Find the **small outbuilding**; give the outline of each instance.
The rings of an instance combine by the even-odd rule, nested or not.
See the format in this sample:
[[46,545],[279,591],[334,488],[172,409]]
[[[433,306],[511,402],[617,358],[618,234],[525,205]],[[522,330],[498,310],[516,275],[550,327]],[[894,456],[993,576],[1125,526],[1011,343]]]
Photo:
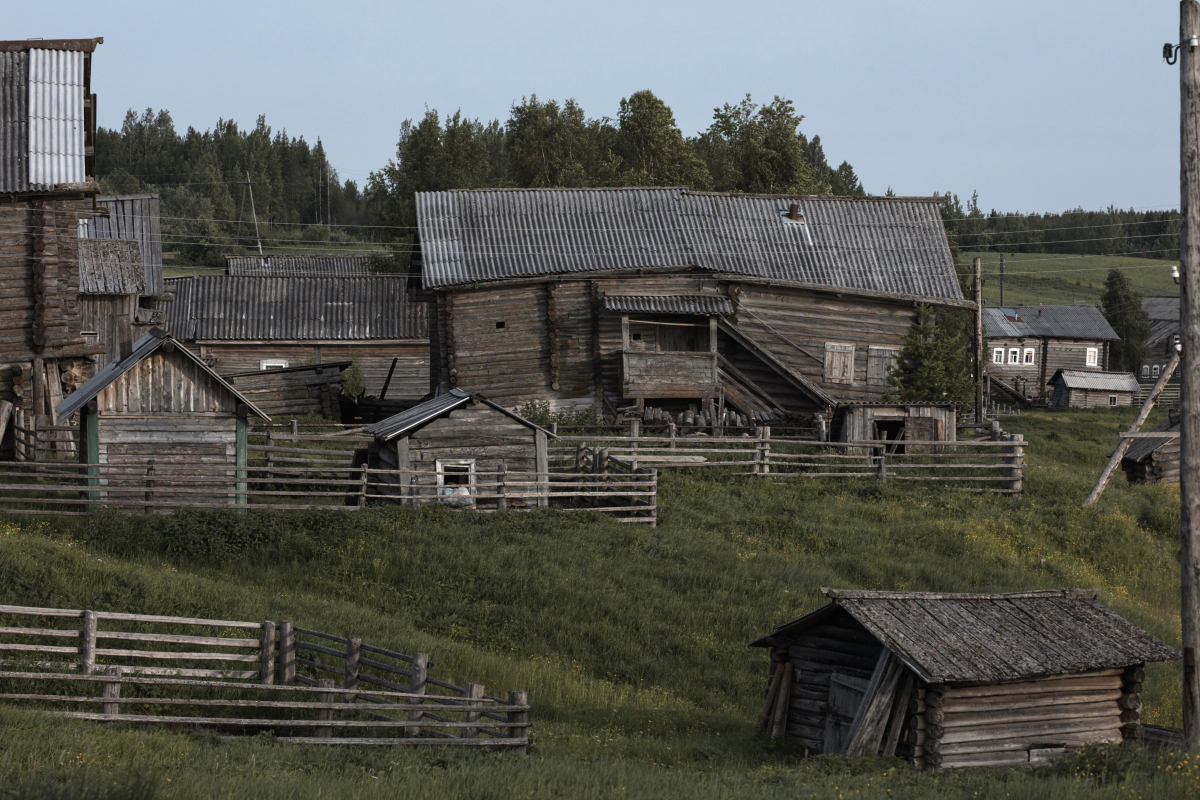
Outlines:
[[1148,432],[1162,435],[1133,439],[1121,460],[1121,466],[1129,483],[1167,483],[1178,484],[1180,480],[1180,458],[1181,454],[1180,425],[1178,414],[1173,413],[1170,418]]
[[[177,501],[177,506],[241,502],[246,491],[244,470],[248,465],[248,419],[252,415],[269,422],[269,418],[201,360],[162,329],[154,328],[134,344],[132,352],[115,362],[111,362],[58,404],[55,411],[60,420],[79,412],[80,463],[92,465],[88,496],[103,503],[127,500]],[[149,482],[156,486],[159,497],[147,498]]]
[[1076,747],[1137,737],[1140,733],[1140,697],[1146,662],[1179,659],[1178,651],[1099,605],[1097,591],[1057,590],[1002,594],[940,594],[822,589],[832,602],[750,643],[770,650],[771,675],[759,730],[819,753],[900,756],[918,769],[1020,765],[1041,762]]
[[1052,391],[1051,405],[1058,407],[1071,407],[1086,408],[1131,406],[1135,404],[1141,386],[1133,373],[1089,371],[1085,370],[1059,369],[1050,380]]
[[957,414],[961,407],[958,403],[882,403],[846,403],[837,409],[836,424],[841,429],[837,439],[845,442],[856,441],[895,441],[952,442],[956,441]]
[[[374,438],[365,456],[369,468],[391,471],[386,476],[372,476],[373,487],[369,494],[394,496],[398,502],[411,504],[437,502],[458,506],[494,505],[501,506],[548,506],[548,440],[553,434],[477,394],[455,388],[365,428]],[[375,484],[386,479],[386,485]]]

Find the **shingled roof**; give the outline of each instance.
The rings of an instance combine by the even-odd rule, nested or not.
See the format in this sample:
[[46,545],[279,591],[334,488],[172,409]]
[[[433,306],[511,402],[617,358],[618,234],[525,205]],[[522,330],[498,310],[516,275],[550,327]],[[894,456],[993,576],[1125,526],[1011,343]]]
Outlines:
[[1069,674],[1179,658],[1179,652],[1100,605],[1097,592],[1084,590],[1053,590],[1003,594],[942,594],[822,589],[833,602],[811,614],[781,626],[767,636],[753,642],[752,646],[770,646],[838,613],[847,613],[926,683],[984,683]]
[[927,199],[747,195],[692,192],[683,187],[606,189],[470,190],[416,193],[423,285],[431,289],[488,282],[605,271],[695,268],[717,273],[811,286],[961,303],[963,299],[937,203]]

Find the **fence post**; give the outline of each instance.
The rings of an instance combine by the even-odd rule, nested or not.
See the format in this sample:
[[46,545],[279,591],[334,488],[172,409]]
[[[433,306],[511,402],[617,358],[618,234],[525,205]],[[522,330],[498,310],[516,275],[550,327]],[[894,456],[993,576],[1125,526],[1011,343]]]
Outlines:
[[1010,482],[1010,491],[1015,494],[1021,494],[1023,490],[1023,434],[1011,434],[1011,444],[1002,448],[1005,463],[1008,467]]
[[507,507],[507,464],[501,463],[498,468],[497,483],[496,489],[497,495],[497,510],[505,510]]
[[[343,688],[350,689],[356,689],[358,684],[362,639],[357,637],[351,637],[347,643],[343,676]],[[346,695],[343,699],[347,702],[354,702],[355,697]]]
[[261,628],[260,649],[260,682],[266,684],[275,684],[275,641],[276,627],[274,621],[264,621]]
[[273,466],[274,440],[273,429],[267,426],[264,456],[264,480],[270,482],[273,478]]
[[467,683],[465,694],[467,705],[464,711],[462,721],[469,724],[462,728],[461,738],[473,739],[478,737],[479,731],[477,724],[480,720],[482,715],[481,705],[485,692],[485,688],[483,684]]
[[639,446],[638,439],[640,436],[640,420],[633,417],[630,421],[630,436],[631,440],[630,447],[630,457],[631,469],[635,471],[638,469],[638,452]]
[[[317,722],[331,722],[333,717],[333,710],[329,705],[333,703],[333,693],[322,691],[317,694],[317,702],[323,705],[317,709]],[[321,725],[314,728],[314,738],[332,738],[332,726]],[[333,679],[327,678],[318,679],[318,686],[322,689],[332,689],[334,685]]]
[[887,476],[886,457],[881,448],[877,457],[877,478],[883,483],[887,483]]
[[[518,690],[508,692],[508,705],[513,706],[519,706],[523,708],[510,710],[507,715],[508,733],[510,738],[528,740],[528,729],[527,692]],[[523,744],[515,748],[520,754],[526,754],[526,745]]]
[[367,503],[369,475],[369,465],[365,463],[361,466],[360,484],[358,502],[358,507],[365,507]]
[[771,430],[770,426],[762,426],[760,429],[762,437],[761,449],[762,455],[762,470],[761,474],[765,475],[770,473],[770,448]]
[[[409,691],[414,696],[410,700],[411,704],[418,705],[423,703],[426,690],[426,684],[429,661],[429,656],[425,653],[415,653],[413,662],[412,675]],[[420,722],[423,717],[423,712],[419,710],[413,710],[408,713],[408,719],[410,726],[406,728],[408,736],[415,737],[420,735]]]
[[82,621],[80,652],[80,671],[86,675],[92,675],[95,669],[96,655],[97,621],[97,616],[94,611],[84,610],[81,615]]
[[670,442],[669,443],[669,448],[673,450],[676,449],[676,441],[677,429],[674,420],[670,420],[668,424],[668,430]]
[[[119,680],[105,681],[103,684],[102,696],[106,701],[111,700],[115,701],[120,697],[121,687]],[[116,702],[104,702],[102,705],[102,713],[107,716],[116,716],[120,714],[120,704]],[[120,667],[113,666],[108,669],[105,674],[107,676],[119,679],[121,677],[122,671]]]
[[295,683],[296,665],[296,646],[294,626],[292,620],[284,620],[279,623],[278,633],[279,637],[278,654],[280,679],[284,685],[291,685]]
[[148,514],[152,512],[152,506],[154,494],[155,482],[154,476],[155,474],[154,459],[148,461],[146,472],[144,499],[144,513]]

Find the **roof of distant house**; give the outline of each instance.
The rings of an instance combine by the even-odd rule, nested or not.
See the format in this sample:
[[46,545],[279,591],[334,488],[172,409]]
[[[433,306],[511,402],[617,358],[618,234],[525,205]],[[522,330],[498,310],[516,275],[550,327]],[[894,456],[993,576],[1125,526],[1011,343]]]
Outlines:
[[1075,339],[1116,340],[1120,338],[1097,307],[1090,305],[1041,305],[1020,307],[989,307],[982,310],[984,331],[987,338],[1019,338],[1023,337]]

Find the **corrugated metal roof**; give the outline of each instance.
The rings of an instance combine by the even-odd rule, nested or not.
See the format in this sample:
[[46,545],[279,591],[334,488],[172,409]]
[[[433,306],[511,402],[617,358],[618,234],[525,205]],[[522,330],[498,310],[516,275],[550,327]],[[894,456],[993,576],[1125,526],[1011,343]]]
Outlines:
[[1138,392],[1141,386],[1133,373],[1123,372],[1107,372],[1083,370],[1059,369],[1051,379],[1049,384],[1054,385],[1060,383],[1071,389],[1082,389],[1100,391]]
[[1018,338],[1025,337],[1075,339],[1115,340],[1120,338],[1097,307],[1090,305],[1050,305],[1000,308],[996,307],[984,308],[982,312],[984,330],[986,338]]
[[827,617],[832,609],[843,609],[927,683],[984,683],[1069,674],[1179,658],[1179,652],[1100,605],[1095,591],[1057,590],[1002,594],[949,594],[824,590],[833,604],[782,627],[752,644],[764,647]]
[[142,295],[144,287],[144,273],[139,246],[135,240],[111,239],[84,239],[79,241],[79,258],[80,294],[121,295]]
[[92,51],[103,39],[75,40],[29,40],[0,42],[0,192],[44,191],[88,183],[86,147],[90,133],[85,110],[90,91],[86,65]]
[[690,315],[733,314],[734,308],[731,299],[714,295],[683,295],[661,296],[635,295],[605,295],[603,302],[604,311],[623,313],[681,314]]
[[544,431],[550,438],[554,435],[522,417],[499,406],[480,395],[454,388],[445,393],[436,396],[413,407],[364,428],[365,432],[382,441],[391,441],[417,429],[467,404],[482,403],[532,429]]
[[253,340],[320,340],[359,341],[377,339],[423,339],[428,337],[425,304],[408,301],[405,276],[344,277],[259,277],[205,276],[167,280],[176,289],[174,302],[166,304],[166,328],[185,341]]
[[143,267],[143,296],[158,297],[163,294],[165,287],[163,280],[163,253],[159,197],[153,193],[136,195],[104,196],[95,198],[95,204],[108,212],[88,219],[82,227],[87,237],[94,239],[132,239],[138,243]]
[[282,277],[305,276],[368,276],[380,273],[372,269],[372,264],[378,262],[391,263],[395,258],[390,254],[381,254],[329,255],[279,255],[255,256],[226,256],[226,274],[233,276],[261,276]]
[[120,377],[131,370],[138,364],[165,345],[170,344],[175,352],[190,360],[217,383],[229,391],[254,414],[266,421],[271,421],[269,417],[248,400],[231,384],[220,376],[193,353],[160,328],[154,328],[134,344],[131,353],[117,361],[110,362],[59,403],[55,408],[56,415],[61,419],[67,418]]
[[1180,424],[1178,420],[1173,421],[1169,419],[1162,422],[1147,433],[1161,432],[1166,435],[1159,437],[1133,438],[1130,442],[1121,461],[1139,461],[1149,456],[1160,447],[1169,442],[1179,438],[1180,432]]
[[[769,280],[954,301],[963,300],[938,208],[932,200],[884,198],[790,197],[700,193],[678,188],[475,190],[417,193],[418,230],[426,289],[491,281],[601,271],[690,267]],[[798,210],[796,221],[787,218],[791,205]]]

